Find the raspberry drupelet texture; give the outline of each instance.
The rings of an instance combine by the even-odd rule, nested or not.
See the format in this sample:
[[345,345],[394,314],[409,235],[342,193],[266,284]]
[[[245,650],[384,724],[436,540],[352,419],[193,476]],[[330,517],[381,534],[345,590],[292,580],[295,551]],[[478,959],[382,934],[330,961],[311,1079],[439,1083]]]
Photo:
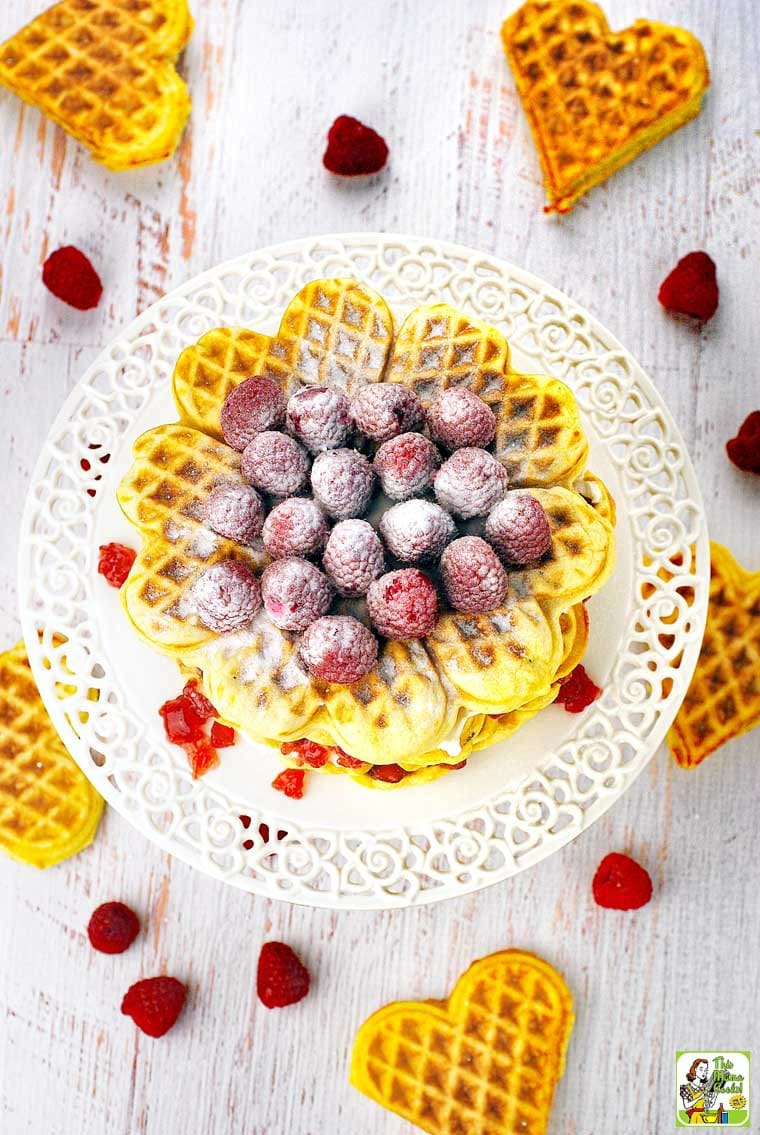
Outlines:
[[431,441],[422,434],[408,432],[399,435],[382,444],[375,455],[374,466],[385,494],[393,500],[404,500],[421,495],[431,482],[441,462],[440,454]]
[[379,383],[362,386],[353,399],[352,416],[355,428],[361,433],[375,442],[382,443],[402,433],[418,430],[424,421],[424,411],[420,399],[410,388],[401,385]]
[[453,387],[444,391],[427,410],[427,419],[431,435],[436,442],[451,451],[465,447],[486,447],[493,441],[496,428],[496,418],[490,407],[466,387]]
[[320,553],[325,546],[328,536],[328,524],[323,512],[311,498],[303,497],[291,497],[276,505],[266,518],[263,528],[263,540],[267,551],[273,559],[295,556],[309,557]]
[[551,547],[551,531],[547,516],[539,501],[529,493],[515,492],[508,494],[489,514],[485,526],[485,536],[505,561],[517,565],[531,563],[545,555]]
[[309,470],[309,458],[303,447],[291,437],[275,431],[265,431],[257,435],[246,447],[242,454],[241,471],[246,480],[257,489],[279,497],[286,497],[299,492],[307,482]]
[[312,467],[311,482],[315,497],[329,515],[337,519],[343,519],[361,516],[368,507],[375,484],[375,477],[372,467],[366,457],[352,449],[342,448],[325,452],[318,455]]
[[456,527],[450,515],[434,502],[417,498],[396,504],[386,511],[380,521],[380,530],[389,552],[398,560],[405,563],[415,563],[420,561],[437,559],[445,547],[456,536]]
[[310,976],[308,971],[291,947],[279,941],[272,941],[264,943],[259,957],[257,971],[257,994],[261,1002],[269,1009],[285,1007],[301,1000],[308,994],[310,986]]
[[694,251],[683,257],[661,284],[658,294],[658,300],[666,310],[704,321],[710,319],[716,312],[719,302],[719,292],[716,273],[716,265],[709,255],[703,251]]
[[218,534],[243,544],[248,544],[261,534],[265,514],[263,502],[255,489],[249,486],[230,482],[218,485],[207,498],[204,508],[204,518],[207,525]]
[[88,257],[74,246],[65,246],[56,250],[48,256],[43,266],[43,282],[50,292],[62,301],[79,310],[84,311],[96,308],[102,296],[103,288],[100,278]]
[[372,668],[377,658],[378,646],[377,639],[365,625],[352,616],[327,616],[314,621],[304,632],[300,645],[300,657],[312,675],[324,681],[341,684],[351,684],[365,676]]
[[226,443],[235,449],[242,452],[255,436],[263,432],[278,429],[285,421],[286,402],[281,389],[275,380],[267,376],[255,376],[245,380],[230,393],[223,404],[220,416],[222,432]]
[[343,446],[351,427],[349,401],[342,391],[334,387],[314,386],[302,390],[292,396],[287,405],[287,426],[296,438],[313,454]]
[[140,922],[135,912],[121,902],[111,901],[103,904],[96,908],[89,921],[87,931],[90,942],[95,950],[108,954],[118,954],[124,952],[136,938],[140,930]]
[[345,597],[356,597],[365,595],[371,583],[385,571],[384,553],[382,544],[372,525],[362,519],[347,519],[336,524],[329,536],[323,558],[323,566],[338,592]]
[[467,447],[455,451],[438,472],[434,484],[434,491],[440,505],[447,511],[464,519],[485,515],[504,497],[508,489],[508,475],[503,466],[489,453],[483,449]]
[[450,604],[456,610],[468,613],[484,613],[495,609],[503,603],[508,591],[508,580],[504,568],[495,552],[485,540],[475,536],[465,536],[454,541],[444,550],[440,564],[441,581]]
[[131,986],[122,1000],[121,1011],[124,1015],[130,1016],[141,1031],[154,1038],[160,1037],[170,1030],[176,1022],[184,1006],[187,994],[187,987],[177,979],[167,976],[161,976],[141,980]]
[[379,633],[390,639],[409,640],[425,636],[432,631],[438,617],[438,601],[436,589],[431,579],[418,569],[408,568],[388,573],[371,584],[367,597],[368,612],[373,625]]
[[203,624],[215,632],[224,633],[236,630],[248,624],[260,608],[262,603],[261,588],[258,580],[246,565],[237,561],[229,560],[210,565],[198,578],[193,588],[193,596],[198,616]]
[[327,613],[332,602],[334,594],[332,586],[327,578],[315,565],[300,557],[291,557],[275,561],[266,568],[262,576],[261,589],[265,608],[275,625],[284,630],[303,631],[308,625]]
[[347,177],[365,176],[380,171],[386,164],[388,157],[388,147],[381,135],[352,116],[340,115],[333,123],[329,130],[327,138],[327,147],[323,156],[323,164],[328,171],[337,175]]

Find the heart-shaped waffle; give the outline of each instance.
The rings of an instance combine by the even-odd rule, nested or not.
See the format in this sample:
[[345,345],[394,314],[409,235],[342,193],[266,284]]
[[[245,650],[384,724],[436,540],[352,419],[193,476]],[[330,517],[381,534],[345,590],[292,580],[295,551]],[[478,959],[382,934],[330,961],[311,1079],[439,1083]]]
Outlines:
[[580,196],[698,114],[710,79],[702,44],[687,30],[642,19],[620,32],[612,32],[601,9],[589,0],[527,0],[502,26],[502,41],[540,156],[549,203],[547,211],[568,212]]
[[0,47],[0,82],[41,111],[89,149],[94,159],[112,170],[124,170],[163,161],[175,151],[191,108],[187,89],[174,66],[194,26],[186,0],[63,0],[40,15]]
[[352,1085],[375,1101],[432,1135],[544,1135],[556,1085],[564,1070],[566,1050],[574,1020],[571,992],[561,976],[545,961],[527,952],[507,949],[475,962],[459,979],[447,1002],[397,1002],[380,1009],[361,1026],[354,1044],[350,1076]]

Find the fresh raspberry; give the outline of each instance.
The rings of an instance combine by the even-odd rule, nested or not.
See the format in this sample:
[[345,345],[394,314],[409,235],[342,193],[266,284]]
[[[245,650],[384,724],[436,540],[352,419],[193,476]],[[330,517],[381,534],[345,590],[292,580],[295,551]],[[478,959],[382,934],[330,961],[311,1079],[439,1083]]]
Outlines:
[[355,597],[365,595],[371,583],[385,571],[383,546],[373,527],[366,521],[358,519],[348,519],[336,524],[329,536],[323,558],[323,565],[340,595],[347,597]]
[[136,557],[136,551],[120,543],[109,543],[99,547],[98,571],[112,587],[118,589],[122,587],[128,576]]
[[207,525],[218,534],[242,544],[248,544],[261,534],[265,514],[263,502],[256,490],[249,486],[230,482],[219,485],[213,490],[205,502],[204,511],[204,518]]
[[621,910],[639,909],[649,902],[653,892],[652,881],[647,871],[631,857],[621,853],[608,853],[600,863],[593,878],[592,889],[595,902],[603,908]]
[[438,559],[445,546],[456,536],[456,527],[450,515],[433,502],[417,498],[394,505],[385,512],[380,521],[380,530],[388,550],[397,560],[408,563]]
[[318,769],[324,767],[330,759],[331,749],[318,743],[305,738],[295,741],[282,743],[280,747],[281,753],[286,756],[295,756],[298,762],[306,765],[312,769]]
[[431,435],[434,440],[450,451],[465,447],[487,447],[493,440],[496,428],[496,418],[491,408],[469,389],[460,386],[447,389],[435,401],[426,412]]
[[212,725],[211,729],[210,738],[212,746],[217,749],[231,747],[236,743],[236,731],[231,727],[226,725],[216,720]]
[[257,972],[257,994],[261,1002],[269,1009],[283,1007],[300,1001],[308,994],[310,986],[310,976],[308,971],[291,947],[279,941],[274,941],[263,944],[259,957]]
[[261,587],[259,581],[245,564],[232,560],[227,560],[212,565],[204,570],[198,578],[193,588],[193,596],[198,617],[205,626],[219,634],[236,630],[249,623],[262,605]]
[[301,799],[304,795],[306,771],[302,769],[286,768],[279,773],[272,782],[272,787],[281,792],[287,797],[291,799]]
[[438,600],[435,585],[423,572],[413,568],[407,568],[388,573],[372,583],[368,591],[367,606],[371,621],[378,632],[390,639],[409,640],[425,636],[434,628],[438,615]]
[[307,482],[309,470],[309,459],[305,450],[293,438],[275,431],[265,431],[257,435],[244,449],[241,464],[241,471],[246,480],[257,489],[278,497],[288,497],[298,492]]
[[273,623],[281,629],[292,631],[303,631],[312,622],[327,613],[333,600],[333,588],[326,576],[313,564],[300,557],[289,557],[274,562],[267,567],[262,575],[261,588],[264,605]]
[[592,681],[583,666],[579,663],[566,678],[560,680],[560,689],[555,704],[562,705],[567,712],[574,713],[580,713],[597,699],[601,693],[601,688]]
[[189,704],[191,711],[200,722],[204,722],[219,715],[210,701],[198,687],[197,679],[189,679],[184,686],[181,697]]
[[377,639],[365,625],[352,616],[327,616],[314,621],[304,633],[300,645],[300,657],[312,675],[323,681],[340,684],[351,684],[363,677],[371,670],[377,660],[378,646]]
[[538,500],[528,493],[509,493],[490,513],[485,524],[485,536],[503,559],[511,564],[522,565],[537,561],[551,549],[551,531],[547,515]]
[[87,931],[90,942],[94,949],[105,954],[120,954],[128,948],[139,934],[140,924],[138,917],[131,909],[121,902],[114,901],[101,904],[93,913],[88,924]]
[[314,386],[303,389],[291,397],[287,406],[287,425],[296,438],[312,453],[338,448],[345,442],[350,430],[350,409],[348,399],[342,391],[333,387]]
[[285,421],[286,401],[279,384],[269,376],[254,376],[243,381],[228,395],[221,408],[220,419],[223,436],[228,445],[242,452],[259,433],[277,430]]
[[373,779],[383,783],[389,783],[394,784],[398,783],[408,776],[409,772],[397,764],[390,764],[386,765],[374,765],[369,770],[369,776]]
[[275,559],[297,555],[307,557],[319,553],[325,546],[328,536],[328,523],[321,509],[311,498],[301,497],[291,497],[278,504],[269,514],[264,523],[263,532],[263,541],[269,555]]
[[342,519],[359,516],[366,511],[373,491],[375,479],[372,467],[366,457],[352,449],[342,448],[321,453],[315,459],[310,477],[315,498],[333,518]]
[[508,588],[507,575],[497,555],[488,543],[477,536],[465,536],[454,541],[444,550],[440,564],[441,579],[448,599],[452,607],[461,612],[474,613],[484,613],[498,608],[504,601]]
[[441,462],[440,454],[431,441],[420,433],[407,432],[399,435],[382,444],[375,455],[374,468],[381,481],[383,492],[393,500],[403,500],[420,495],[431,482]]
[[700,320],[709,320],[718,308],[719,296],[715,263],[704,251],[697,251],[688,254],[680,260],[661,285],[658,294],[658,300],[667,311],[687,315]]
[[121,1012],[131,1017],[139,1028],[149,1036],[159,1038],[170,1030],[176,1022],[184,1006],[187,994],[187,987],[174,977],[160,976],[142,980],[131,986],[122,1001]]
[[380,134],[351,116],[341,115],[334,122],[330,128],[327,138],[327,146],[323,158],[323,164],[328,171],[339,176],[349,177],[373,174],[381,170],[386,164],[388,157],[388,146]]
[[199,738],[183,745],[189,760],[193,779],[198,779],[206,773],[219,765],[220,761],[216,748],[208,737],[202,734]]
[[743,422],[736,437],[729,440],[726,445],[727,454],[732,463],[744,471],[760,474],[760,411],[753,411]]
[[64,246],[51,253],[46,260],[43,267],[43,282],[50,292],[62,301],[75,308],[83,311],[96,308],[102,296],[103,288],[100,278],[88,257],[74,246]]
[[402,433],[418,430],[424,420],[424,413],[421,401],[415,393],[407,387],[395,384],[377,383],[362,386],[353,399],[352,416],[355,428],[367,437],[376,442],[384,442]]
[[492,455],[483,449],[467,447],[455,451],[438,472],[434,484],[435,495],[443,508],[455,515],[465,519],[486,514],[505,496],[508,488],[508,478],[506,470]]

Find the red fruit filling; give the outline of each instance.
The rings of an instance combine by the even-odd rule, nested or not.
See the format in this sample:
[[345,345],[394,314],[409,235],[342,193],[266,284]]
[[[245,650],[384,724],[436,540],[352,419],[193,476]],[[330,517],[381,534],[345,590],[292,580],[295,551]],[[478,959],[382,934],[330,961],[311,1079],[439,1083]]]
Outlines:
[[390,764],[381,766],[377,765],[373,766],[369,769],[369,775],[371,778],[384,783],[398,783],[406,777],[409,773],[397,764]]
[[99,547],[98,571],[113,588],[120,589],[126,580],[136,557],[136,551],[120,543],[109,543]]
[[215,720],[211,727],[210,741],[215,748],[225,748],[233,746],[236,740],[236,734],[233,728]]
[[583,666],[579,663],[568,676],[560,680],[560,690],[555,703],[561,705],[568,713],[579,713],[596,700],[601,693],[601,688],[592,681]]
[[176,744],[184,744],[198,740],[202,735],[202,719],[196,714],[190,701],[181,694],[176,698],[168,700],[159,709],[159,714],[163,719],[165,732],[169,741]]
[[208,737],[201,735],[198,739],[183,745],[190,761],[193,779],[197,779],[204,774],[219,764],[219,757],[216,749]]
[[281,792],[287,797],[293,799],[301,799],[304,794],[306,770],[301,769],[285,768],[272,782],[272,787]]
[[218,716],[216,709],[206,696],[200,690],[196,679],[190,679],[186,684],[181,695],[188,703],[199,720],[203,722]]

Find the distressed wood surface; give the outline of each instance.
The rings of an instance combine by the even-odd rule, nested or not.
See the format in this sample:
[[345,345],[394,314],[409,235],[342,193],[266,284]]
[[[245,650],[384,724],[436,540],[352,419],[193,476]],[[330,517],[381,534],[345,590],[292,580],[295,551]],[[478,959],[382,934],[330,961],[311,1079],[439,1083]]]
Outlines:
[[[18,638],[15,579],[18,523],[35,456],[58,406],[99,348],[160,293],[243,249],[311,233],[368,229],[419,233],[460,240],[524,265],[586,304],[633,351],[662,392],[692,449],[713,536],[727,543],[748,566],[759,567],[758,484],[726,462],[722,444],[759,400],[757,292],[760,218],[760,20],[754,0],[606,0],[613,27],[643,14],[692,28],[705,45],[715,82],[699,119],[592,193],[564,220],[545,218],[538,162],[497,37],[510,0],[389,0],[371,5],[339,0],[191,0],[198,25],[183,64],[196,104],[190,128],[175,159],[156,169],[118,176],[96,167],[72,140],[0,90],[0,368],[4,539],[0,547],[0,642]],[[366,1014],[392,998],[442,996],[473,958],[513,944],[535,950],[560,967],[577,995],[577,1024],[549,1130],[567,1135],[671,1130],[675,1048],[760,1048],[756,839],[760,773],[757,734],[732,743],[693,774],[680,772],[662,751],[623,799],[583,837],[530,872],[480,894],[417,911],[336,915],[256,899],[200,876],[151,845],[116,814],[108,813],[93,848],[45,874],[2,859],[0,867],[0,1129],[4,1135],[203,1134],[208,1135],[392,1135],[413,1130],[348,1087],[347,1064],[353,1033]],[[722,307],[703,332],[672,321],[657,307],[656,287],[679,255],[705,247],[718,263]],[[320,166],[324,133],[338,113],[352,113],[382,130],[392,149],[389,170],[363,184],[335,183]],[[135,979],[165,970],[190,982],[189,1010],[168,1038],[151,1042],[117,1012],[122,994]],[[87,250],[103,274],[106,298],[97,312],[83,315],[60,306],[40,285],[40,266],[48,250],[70,241]],[[260,943],[275,936],[300,950],[314,975],[314,993],[292,1009],[269,1014],[255,999],[255,968]],[[611,849],[631,850],[652,871],[657,898],[637,914],[598,911],[589,899],[590,879],[601,856]],[[83,930],[95,904],[118,896],[141,912],[146,931],[126,956],[110,958],[92,953]],[[0,40],[40,10],[39,0],[5,0],[0,7]]]

